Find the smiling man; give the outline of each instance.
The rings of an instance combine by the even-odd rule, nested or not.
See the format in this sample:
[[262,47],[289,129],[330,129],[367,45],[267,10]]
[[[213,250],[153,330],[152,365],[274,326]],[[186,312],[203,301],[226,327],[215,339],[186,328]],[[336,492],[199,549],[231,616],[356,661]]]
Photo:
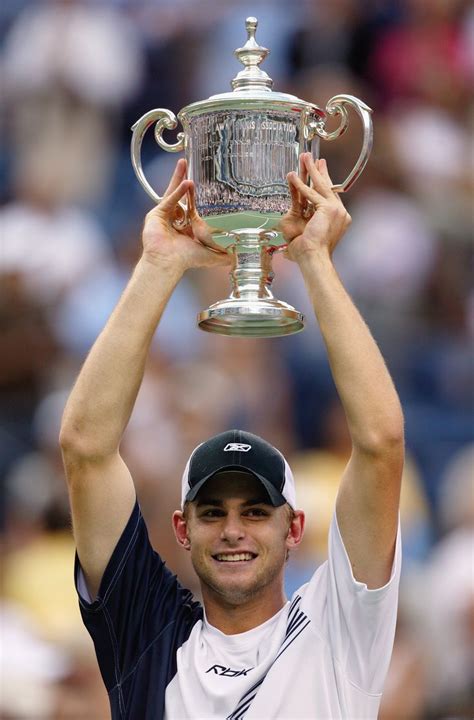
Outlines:
[[[186,163],[180,160],[163,200],[147,217],[143,233],[143,253],[124,294],[88,356],[64,411],[61,439],[77,547],[76,580],[83,619],[93,639],[114,718],[136,720],[227,719],[376,718],[393,643],[401,559],[398,514],[403,457],[403,419],[398,397],[377,345],[337,276],[331,257],[350,220],[338,195],[334,193],[325,162],[303,155],[300,176],[289,174],[292,207],[281,223],[288,244],[287,257],[299,265],[321,329],[333,377],[346,413],[353,451],[341,482],[330,532],[328,559],[289,601],[284,594],[284,569],[289,552],[301,542],[305,514],[297,507],[293,477],[285,457],[265,440],[241,430],[231,430],[206,440],[193,451],[182,476],[182,506],[172,517],[177,542],[189,553],[201,585],[202,605],[180,584],[150,545],[130,474],[120,454],[120,442],[134,406],[151,340],[171,293],[187,268],[228,264],[228,255],[211,251],[199,241],[208,230],[193,208],[194,185],[186,177]],[[188,192],[192,225],[183,233],[172,227],[178,202]]]
[[178,542],[190,550],[193,566],[200,580],[207,620],[227,634],[245,632],[271,617],[283,607],[286,601],[283,590],[285,562],[290,549],[298,545],[303,534],[304,513],[295,509],[296,504],[293,478],[290,469],[283,456],[269,444],[255,435],[241,431],[233,430],[221,434],[203,443],[192,453],[183,477],[182,501],[183,511],[174,513],[173,524]]

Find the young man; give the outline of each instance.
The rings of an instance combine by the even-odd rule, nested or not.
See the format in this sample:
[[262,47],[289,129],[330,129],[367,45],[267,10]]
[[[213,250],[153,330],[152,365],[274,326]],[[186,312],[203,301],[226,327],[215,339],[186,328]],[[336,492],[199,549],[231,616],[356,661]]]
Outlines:
[[[119,303],[85,363],[65,409],[61,435],[78,554],[76,577],[83,619],[94,640],[101,671],[109,693],[113,718],[148,719],[213,718],[217,719],[376,718],[394,635],[400,562],[398,511],[403,458],[403,419],[398,397],[376,344],[343,287],[332,264],[332,253],[351,220],[334,191],[325,162],[303,155],[302,169],[311,178],[311,188],[293,172],[288,177],[293,205],[281,224],[289,242],[287,256],[299,264],[323,335],[333,375],[347,418],[354,450],[341,481],[329,542],[329,559],[288,603],[283,590],[284,565],[289,551],[301,541],[305,514],[297,509],[291,472],[281,453],[260,438],[241,431],[228,431],[202,443],[192,454],[182,478],[182,510],[174,512],[173,525],[178,543],[189,552],[201,585],[203,607],[182,588],[150,546],[129,472],[118,450],[138,392],[151,339],[173,289],[187,268],[227,264],[227,256],[210,250],[199,242],[207,228],[194,210],[194,185],[186,177],[185,161],[179,161],[163,201],[147,215],[143,233],[143,254]],[[185,234],[172,228],[178,200],[189,193],[192,225]]]

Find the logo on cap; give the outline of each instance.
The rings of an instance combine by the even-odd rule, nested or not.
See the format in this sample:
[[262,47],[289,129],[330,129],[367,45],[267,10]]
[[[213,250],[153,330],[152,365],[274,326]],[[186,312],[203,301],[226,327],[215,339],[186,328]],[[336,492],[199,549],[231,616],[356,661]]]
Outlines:
[[248,452],[251,448],[252,446],[248,444],[238,443],[229,443],[224,447],[223,451],[226,452],[231,451]]

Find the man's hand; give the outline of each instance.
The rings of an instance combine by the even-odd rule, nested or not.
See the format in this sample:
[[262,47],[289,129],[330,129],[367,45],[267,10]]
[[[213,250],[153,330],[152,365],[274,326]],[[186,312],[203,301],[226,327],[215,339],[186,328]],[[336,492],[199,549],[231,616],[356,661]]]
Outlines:
[[[294,172],[288,174],[288,180],[292,203],[290,210],[282,219],[280,228],[288,244],[286,253],[290,260],[299,262],[309,253],[317,253],[322,250],[331,256],[340,239],[351,222],[350,216],[337,193],[332,190],[333,183],[328,173],[326,161],[322,159],[314,161],[310,153],[304,153],[300,159],[300,177]],[[311,188],[306,183],[308,176],[311,180]]]
[[[179,159],[169,185],[160,203],[147,214],[142,235],[143,247],[143,256],[153,262],[179,269],[182,273],[191,268],[229,265],[231,261],[230,256],[213,243],[210,229],[197,212],[194,198],[195,192],[194,183],[186,178],[187,165],[185,159]],[[180,230],[174,227],[173,222],[182,218],[182,210],[178,203],[188,193],[188,201],[190,224]],[[216,249],[211,249],[205,245],[213,245]]]

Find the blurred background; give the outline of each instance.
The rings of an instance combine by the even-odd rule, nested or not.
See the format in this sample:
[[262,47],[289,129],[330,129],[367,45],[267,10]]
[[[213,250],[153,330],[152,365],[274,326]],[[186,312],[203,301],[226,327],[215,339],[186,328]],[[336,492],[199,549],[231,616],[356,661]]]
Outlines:
[[[187,104],[226,90],[240,68],[231,51],[245,42],[244,18],[255,14],[259,18],[258,41],[272,50],[264,65],[276,88],[324,106],[332,95],[349,92],[374,108],[375,144],[366,172],[344,199],[354,221],[335,256],[336,266],[376,337],[395,380],[405,411],[408,456],[402,502],[404,564],[396,642],[380,716],[384,720],[466,718],[474,716],[473,439],[473,373],[474,295],[470,282],[471,272],[474,31],[474,8],[462,0],[240,0],[94,0],[5,0],[0,11],[0,66],[5,100],[0,157],[1,199],[0,366],[1,682],[0,719],[105,720],[109,713],[91,642],[81,622],[73,585],[73,548],[65,484],[57,440],[63,404],[87,352],[115,304],[140,253],[140,229],[150,201],[135,179],[129,158],[130,126],[147,110],[161,106],[177,112]],[[174,542],[168,517],[179,504],[179,482],[188,454],[205,437],[235,425],[260,434],[283,450],[295,472],[300,504],[308,513],[308,530],[303,545],[289,561],[288,593],[304,583],[325,557],[327,530],[341,473],[350,451],[350,443],[319,335],[297,268],[277,255],[275,293],[306,313],[308,324],[303,334],[281,339],[252,340],[205,335],[194,326],[197,312],[229,294],[227,271],[191,272],[181,283],[163,317],[123,447],[154,544],[185,585],[198,590],[186,557]],[[353,115],[349,132],[334,143],[320,143],[335,183],[344,179],[358,154],[361,140],[359,120]],[[177,157],[162,152],[152,141],[144,144],[144,167],[158,191],[164,188]]]

